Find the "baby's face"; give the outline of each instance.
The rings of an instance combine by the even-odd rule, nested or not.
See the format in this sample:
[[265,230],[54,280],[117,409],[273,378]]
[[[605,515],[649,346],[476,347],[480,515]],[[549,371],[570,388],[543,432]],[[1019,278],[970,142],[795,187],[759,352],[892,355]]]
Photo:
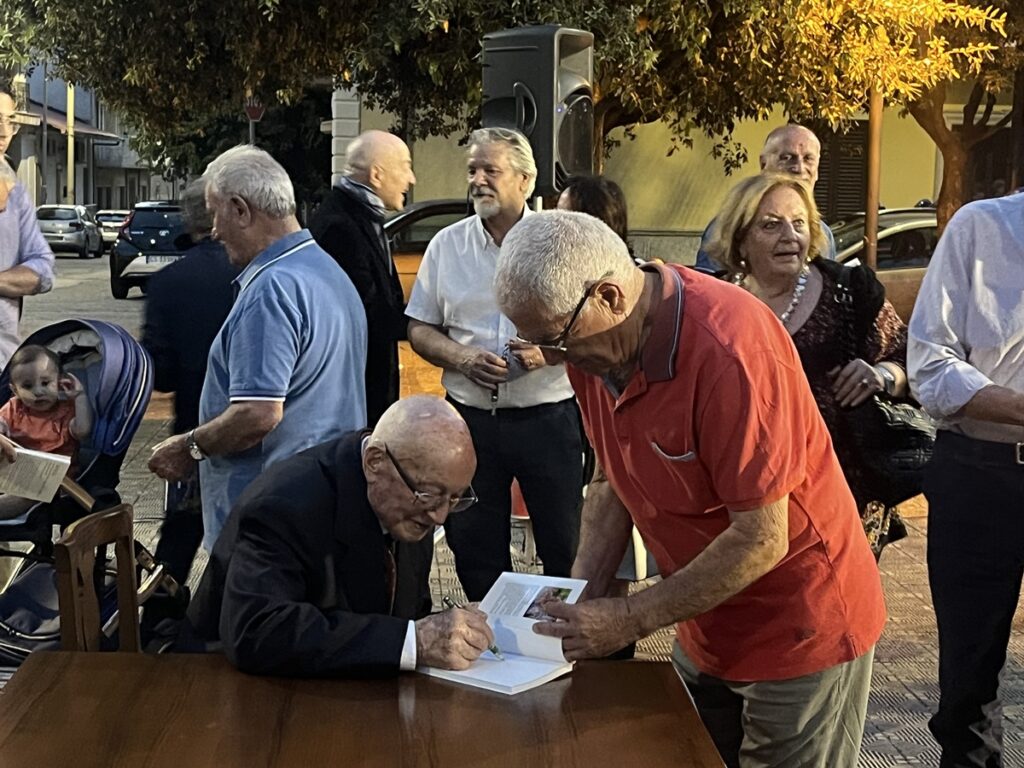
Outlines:
[[11,370],[11,382],[14,395],[30,410],[41,412],[49,411],[56,406],[59,398],[58,382],[59,372],[51,360],[41,357],[31,362],[18,365]]

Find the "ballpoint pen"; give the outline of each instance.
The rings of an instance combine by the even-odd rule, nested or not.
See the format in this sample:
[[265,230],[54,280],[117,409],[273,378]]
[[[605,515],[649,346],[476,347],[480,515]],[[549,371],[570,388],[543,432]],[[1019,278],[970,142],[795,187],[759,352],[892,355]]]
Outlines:
[[[460,608],[464,608],[464,606],[453,601],[449,596],[445,595],[442,599],[442,603],[446,609]],[[488,650],[500,661],[506,660],[496,643],[489,646]]]

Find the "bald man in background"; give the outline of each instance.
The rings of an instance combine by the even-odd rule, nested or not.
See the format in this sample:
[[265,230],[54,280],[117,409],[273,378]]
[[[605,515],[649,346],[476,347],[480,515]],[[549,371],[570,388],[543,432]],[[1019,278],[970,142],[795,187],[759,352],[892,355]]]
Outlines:
[[[346,272],[354,284],[364,305],[368,327],[365,383],[368,427],[373,428],[384,411],[398,400],[400,394],[398,342],[406,338],[407,321],[402,286],[390,253],[390,247],[382,225],[389,212],[403,210],[407,190],[415,183],[410,150],[400,138],[384,131],[370,130],[359,135],[348,147],[344,174],[311,218],[309,228],[314,238]],[[396,548],[396,558],[403,564],[400,576],[414,584],[427,584],[433,556],[433,536],[417,542],[400,542]],[[431,606],[429,588],[425,585],[419,597],[423,610],[429,611]]]
[[399,137],[375,130],[362,133],[349,145],[344,175],[310,219],[309,228],[315,240],[346,272],[356,287],[365,308],[369,328],[366,371],[366,389],[368,426],[373,427],[381,415],[399,396],[399,375],[397,342],[405,338],[407,325],[402,289],[382,226],[388,212],[402,210],[406,192],[415,182],[409,148]]
[[[821,148],[820,141],[810,129],[794,123],[775,128],[767,136],[759,158],[760,172],[773,172],[791,175],[804,181],[813,193],[818,177]],[[708,255],[705,249],[715,223],[712,219],[702,235],[695,266],[705,272],[717,272],[726,268]],[[833,233],[823,219],[820,225],[826,242],[821,257],[830,260],[836,260],[836,248]]]

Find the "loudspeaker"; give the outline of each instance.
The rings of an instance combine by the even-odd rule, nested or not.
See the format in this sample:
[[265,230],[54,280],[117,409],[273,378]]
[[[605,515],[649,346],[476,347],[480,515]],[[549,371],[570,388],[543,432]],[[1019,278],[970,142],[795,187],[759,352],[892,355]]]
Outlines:
[[483,40],[482,102],[481,115],[483,127],[515,128],[529,139],[538,171],[535,194],[545,196],[559,194],[570,175],[593,173],[594,118],[593,105],[593,35],[589,32],[552,25],[508,29],[486,35]]

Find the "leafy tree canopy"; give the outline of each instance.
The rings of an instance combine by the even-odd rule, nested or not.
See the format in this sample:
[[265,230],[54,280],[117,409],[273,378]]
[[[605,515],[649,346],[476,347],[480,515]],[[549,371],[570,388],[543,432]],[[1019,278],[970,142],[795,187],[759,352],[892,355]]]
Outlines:
[[481,37],[488,32],[529,23],[557,23],[594,31],[598,135],[615,127],[666,118],[679,142],[696,129],[727,138],[738,118],[765,118],[776,105],[798,118],[812,116],[835,122],[850,118],[862,108],[868,88],[877,88],[891,101],[906,103],[959,74],[977,72],[997,48],[987,36],[1004,34],[1005,15],[997,9],[960,0],[650,0],[630,4],[615,0],[371,0],[357,3],[346,0],[186,0],[6,0],[4,10],[32,28],[36,55],[55,62],[57,74],[97,89],[107,103],[137,125],[143,147],[165,146],[209,124],[212,118],[238,111],[246,94],[257,94],[267,102],[293,102],[311,82],[329,80],[357,87],[369,104],[396,114],[396,128],[410,138],[465,131],[479,110]]

